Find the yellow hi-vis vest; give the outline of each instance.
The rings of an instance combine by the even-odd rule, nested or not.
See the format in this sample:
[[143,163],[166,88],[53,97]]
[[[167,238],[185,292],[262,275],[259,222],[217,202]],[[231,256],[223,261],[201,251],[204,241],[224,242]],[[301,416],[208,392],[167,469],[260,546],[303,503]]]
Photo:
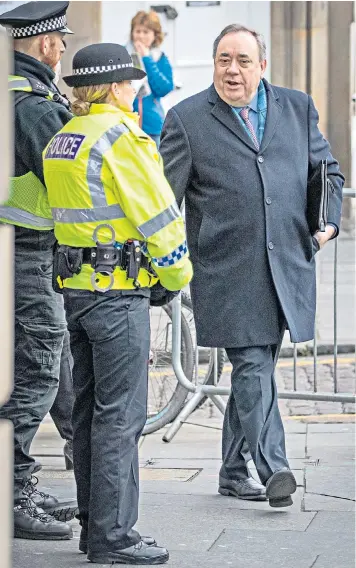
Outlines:
[[[110,224],[118,247],[130,239],[143,241],[145,254],[152,260],[152,265],[163,286],[170,290],[179,290],[188,284],[192,277],[192,268],[187,248],[184,223],[171,188],[163,173],[163,166],[155,144],[137,125],[137,115],[124,112],[108,104],[92,104],[89,115],[71,119],[50,142],[44,152],[44,176],[55,226],[55,235],[59,244],[77,247],[94,247],[97,243],[93,240],[94,232],[102,224]],[[80,273],[64,281],[64,287],[93,290],[90,280],[93,270],[90,265],[84,264]],[[133,280],[126,280],[126,273],[118,267],[114,270],[114,289],[134,289]],[[138,280],[141,286],[151,286],[158,280],[151,277],[146,270],[141,269]],[[109,230],[101,228],[98,232],[100,243],[112,238]],[[108,285],[108,278],[98,273],[96,281],[99,288]]]
[[[10,195],[7,201],[0,205],[0,222],[16,225],[37,230],[51,230],[54,226],[48,201],[46,188],[33,172],[30,171],[24,175],[10,178]],[[35,92],[33,86],[29,80],[23,77],[10,75],[8,81],[9,91]],[[56,95],[48,91],[36,91],[36,93],[50,100]]]

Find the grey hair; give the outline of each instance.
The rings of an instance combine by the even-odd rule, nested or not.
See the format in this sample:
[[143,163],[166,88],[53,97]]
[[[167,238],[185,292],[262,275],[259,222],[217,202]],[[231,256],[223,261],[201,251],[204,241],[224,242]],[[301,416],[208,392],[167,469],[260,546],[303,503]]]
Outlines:
[[259,60],[262,61],[266,59],[266,44],[263,35],[252,29],[239,24],[230,24],[223,29],[219,35],[215,40],[213,46],[213,59],[215,60],[216,55],[219,44],[222,38],[228,34],[232,33],[245,32],[251,34],[255,38],[258,45],[259,53]]

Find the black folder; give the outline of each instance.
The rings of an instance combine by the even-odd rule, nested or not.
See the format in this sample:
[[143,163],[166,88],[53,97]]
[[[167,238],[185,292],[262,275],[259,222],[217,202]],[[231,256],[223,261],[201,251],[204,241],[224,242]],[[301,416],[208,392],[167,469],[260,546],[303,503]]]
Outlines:
[[327,159],[321,161],[311,177],[308,181],[307,190],[307,216],[309,228],[312,235],[318,231],[325,232],[328,216],[329,192],[334,190],[332,183],[327,176]]

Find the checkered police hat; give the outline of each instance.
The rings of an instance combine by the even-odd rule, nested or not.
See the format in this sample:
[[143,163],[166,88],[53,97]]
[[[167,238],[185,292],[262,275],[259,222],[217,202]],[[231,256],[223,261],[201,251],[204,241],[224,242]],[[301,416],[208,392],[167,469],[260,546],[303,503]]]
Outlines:
[[74,33],[67,27],[66,16],[66,11],[70,2],[44,1],[33,1],[22,5],[0,15],[0,25],[5,26],[11,36],[15,39],[26,38],[52,32],[59,32],[69,34]]
[[62,78],[69,87],[77,87],[110,83],[117,82],[121,82],[125,80],[134,80],[141,79],[146,76],[145,72],[134,67],[131,57],[125,47],[117,44],[109,43],[103,43],[99,44],[92,44],[78,51],[73,58],[73,74]]

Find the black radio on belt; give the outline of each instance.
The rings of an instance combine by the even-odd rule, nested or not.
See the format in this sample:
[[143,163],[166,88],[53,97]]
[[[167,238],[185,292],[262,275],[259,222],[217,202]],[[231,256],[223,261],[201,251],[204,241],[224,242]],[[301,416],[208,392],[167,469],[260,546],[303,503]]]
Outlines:
[[133,240],[129,240],[124,243],[122,251],[122,259],[121,268],[126,271],[127,279],[133,279],[135,286],[137,286],[138,282],[135,282],[137,280],[139,272],[141,265],[142,254],[141,247],[139,241]]

